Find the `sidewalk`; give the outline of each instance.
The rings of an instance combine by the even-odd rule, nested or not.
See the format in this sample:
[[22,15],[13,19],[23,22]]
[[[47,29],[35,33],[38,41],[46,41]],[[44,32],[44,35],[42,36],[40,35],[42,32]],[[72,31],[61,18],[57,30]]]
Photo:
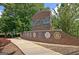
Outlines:
[[13,43],[22,50],[23,53],[27,55],[62,55],[62,54],[51,50],[36,44],[31,41],[25,40],[18,38],[20,39],[8,39],[11,40],[12,44]]

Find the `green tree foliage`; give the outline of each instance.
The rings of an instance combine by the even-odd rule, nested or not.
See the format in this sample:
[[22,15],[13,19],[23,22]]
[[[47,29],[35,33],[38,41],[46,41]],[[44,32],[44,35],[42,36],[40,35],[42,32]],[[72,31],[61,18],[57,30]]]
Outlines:
[[[79,26],[77,26],[78,23],[76,23],[78,22],[74,23],[77,18],[78,20],[79,16],[79,4],[75,3],[77,4],[66,4],[68,3],[64,4],[62,3],[60,7],[58,7],[58,13],[57,18],[55,18],[56,20],[55,19],[55,23],[57,19],[57,26],[55,27],[57,27],[63,30],[63,31],[72,35],[75,35],[77,36],[76,32],[77,34],[79,32],[78,28],[79,30]],[[76,26],[76,29],[75,27]],[[76,34],[74,34],[74,33],[75,33]]]
[[26,3],[28,4],[19,3],[17,4],[13,3],[9,3],[7,4],[0,4],[3,5],[5,8],[3,14],[0,20],[1,20],[0,24],[2,24],[2,26],[0,28],[1,31],[6,33],[11,32],[12,33],[17,32],[30,31],[32,29],[31,26],[32,24],[31,23],[32,17],[35,13],[45,7],[43,7],[43,4],[30,4]]

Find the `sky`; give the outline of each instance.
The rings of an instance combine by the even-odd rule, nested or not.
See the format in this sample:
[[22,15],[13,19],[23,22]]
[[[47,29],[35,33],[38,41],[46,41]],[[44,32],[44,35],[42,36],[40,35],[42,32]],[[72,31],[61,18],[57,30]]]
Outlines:
[[[58,3],[44,3],[44,7],[47,7],[51,9],[55,9],[57,4]],[[0,15],[2,15],[1,11],[2,12],[4,8],[4,7],[0,6]]]
[[0,11],[3,11],[4,7],[2,6],[0,6]]
[[57,4],[58,3],[46,3],[45,2],[44,7],[49,7],[51,9],[55,9]]
[[[3,14],[1,12],[3,11],[4,7],[0,6],[0,15],[1,15]],[[2,16],[0,16],[0,17],[1,17]]]

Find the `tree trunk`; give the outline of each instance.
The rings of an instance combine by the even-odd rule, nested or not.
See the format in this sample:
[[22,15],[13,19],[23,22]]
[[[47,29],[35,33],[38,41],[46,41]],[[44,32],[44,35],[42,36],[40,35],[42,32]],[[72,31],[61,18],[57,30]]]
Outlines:
[[7,38],[7,33],[5,31],[5,38]]

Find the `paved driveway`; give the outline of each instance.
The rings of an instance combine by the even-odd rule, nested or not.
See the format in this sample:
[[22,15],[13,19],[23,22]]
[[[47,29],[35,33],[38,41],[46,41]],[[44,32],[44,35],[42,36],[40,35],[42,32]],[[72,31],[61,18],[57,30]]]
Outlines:
[[20,38],[18,39],[8,39],[11,40],[12,44],[13,43],[22,50],[23,53],[27,55],[62,55],[62,54],[57,52],[53,50],[51,50],[49,49],[34,43],[34,42],[26,40],[24,40]]

